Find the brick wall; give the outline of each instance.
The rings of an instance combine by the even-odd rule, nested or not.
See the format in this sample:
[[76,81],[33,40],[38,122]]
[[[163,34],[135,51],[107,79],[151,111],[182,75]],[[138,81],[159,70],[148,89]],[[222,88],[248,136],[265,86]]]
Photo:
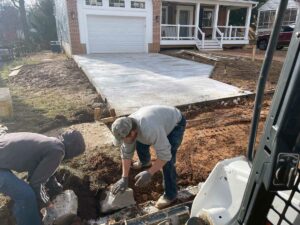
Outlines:
[[77,4],[77,0],[66,0],[67,4],[68,13],[69,27],[71,47],[72,54],[86,54],[86,48],[85,44],[81,44],[80,41],[80,35],[78,19]]
[[161,11],[161,0],[152,0],[153,2],[153,43],[151,44],[149,44],[149,52],[154,53],[156,53],[160,51],[160,29]]
[[218,21],[218,26],[225,26],[226,24],[227,13],[226,9],[228,9],[224,6],[220,6],[219,10]]

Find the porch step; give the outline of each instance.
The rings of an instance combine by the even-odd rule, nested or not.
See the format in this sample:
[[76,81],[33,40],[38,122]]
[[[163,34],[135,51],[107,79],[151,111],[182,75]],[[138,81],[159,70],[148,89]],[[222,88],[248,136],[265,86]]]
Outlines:
[[199,51],[206,51],[221,50],[223,49],[217,41],[213,40],[208,40],[204,41],[204,48],[202,47],[202,43],[199,39],[199,41],[196,41],[196,45]]

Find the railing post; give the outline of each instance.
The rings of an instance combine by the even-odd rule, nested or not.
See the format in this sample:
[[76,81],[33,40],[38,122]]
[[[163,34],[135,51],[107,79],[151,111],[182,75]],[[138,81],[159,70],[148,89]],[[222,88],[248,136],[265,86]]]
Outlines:
[[235,35],[234,36],[236,40],[237,37],[237,32],[238,28],[236,26],[235,31]]
[[223,38],[224,34],[222,32],[221,37],[220,46],[222,49],[223,45]]
[[195,37],[197,41],[198,38],[198,34],[199,20],[200,9],[200,5],[199,1],[196,5],[195,20]]
[[231,40],[232,34],[232,25],[230,25],[229,34],[229,40]]
[[181,40],[179,39],[180,35],[180,24],[178,24],[177,29],[177,40]]
[[247,12],[246,19],[245,28],[244,39],[247,40],[249,39],[248,34],[249,36],[249,30],[251,18],[252,6],[251,6],[247,8]]

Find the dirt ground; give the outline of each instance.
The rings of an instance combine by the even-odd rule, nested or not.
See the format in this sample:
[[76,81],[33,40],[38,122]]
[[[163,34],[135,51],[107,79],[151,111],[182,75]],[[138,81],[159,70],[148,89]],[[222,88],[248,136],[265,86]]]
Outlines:
[[[213,60],[209,60],[205,58],[196,56],[188,53],[188,52],[199,53],[199,51],[193,50],[186,51],[178,50],[166,50],[161,53],[182,58],[195,61],[202,63],[210,64],[216,66],[210,78],[241,88],[243,90],[248,91],[255,92],[258,78],[260,73],[261,67],[263,62],[262,59],[257,59],[254,63],[247,56],[249,50],[232,50],[213,52],[201,53],[211,57],[215,57],[222,56],[217,62]],[[270,72],[267,82],[266,87],[266,91],[273,91],[276,87],[279,76],[282,68],[283,62],[279,61],[273,61]],[[279,55],[278,58],[284,59],[285,51],[277,51],[275,55]]]
[[[2,82],[9,86],[13,96],[15,116],[14,120],[1,122],[9,128],[9,132],[18,131],[44,132],[53,128],[68,126],[72,124],[93,121],[92,112],[93,106],[104,104],[94,90],[84,75],[76,66],[73,61],[62,56],[57,59],[44,54],[37,56],[33,60],[40,60],[33,65],[25,65],[17,76],[9,79],[2,76]],[[188,120],[187,127],[182,144],[177,155],[177,162],[178,184],[180,188],[195,185],[205,180],[218,161],[245,154],[253,108],[253,97],[248,98],[244,97],[237,100],[220,101],[212,104],[187,107],[183,111]],[[83,220],[96,219],[99,215],[99,200],[102,192],[121,177],[121,168],[119,151],[109,143],[103,143],[107,138],[101,130],[101,123],[85,123],[75,125],[83,134],[87,143],[87,150],[85,154],[71,161],[64,163],[57,173],[58,178],[63,184],[65,189],[73,189],[79,198],[79,215]],[[238,61],[217,63],[213,78],[232,84],[247,90],[255,90],[256,80],[261,62],[257,61],[254,66],[250,66],[251,62],[247,60],[241,59]],[[148,187],[144,188],[135,188],[133,177],[140,171],[132,171],[130,177],[130,185],[134,190],[134,195],[137,202],[142,203],[151,200],[157,200],[163,192],[162,179],[161,173],[157,173]],[[263,129],[263,123],[267,115],[272,96],[268,95],[263,106],[261,121],[259,125],[259,135]],[[276,63],[273,67],[274,73],[273,78],[268,81],[268,90],[273,90],[277,81],[280,64]],[[179,55],[179,57],[191,59],[190,55]],[[224,64],[227,68],[228,73],[224,74]],[[55,135],[56,130],[46,134]],[[0,217],[1,215],[1,200],[0,202]]]
[[[240,57],[252,59],[252,54],[253,49],[251,48],[244,49],[238,48],[235,49],[225,49],[222,51],[213,51],[212,53],[220,55],[229,56]],[[287,49],[285,48],[281,50],[277,50],[274,55],[273,60],[276,61],[280,62],[284,62],[285,59],[287,54]],[[256,49],[256,53],[255,58],[257,60],[262,60],[266,57],[265,56],[266,51]]]
[[[177,164],[178,182],[179,188],[184,188],[191,185],[196,185],[200,182],[205,181],[211,171],[217,163],[221,160],[241,155],[245,155],[246,151],[251,120],[252,116],[253,98],[242,98],[237,105],[230,102],[217,102],[208,106],[195,108],[183,112],[188,120],[187,127],[182,144],[177,155]],[[100,125],[96,123],[88,123],[80,125],[75,125],[78,130],[82,131],[87,143],[87,152],[82,156],[65,164],[58,173],[58,178],[64,185],[64,189],[73,189],[79,198],[79,215],[83,220],[96,219],[99,215],[99,200],[103,191],[120,178],[121,174],[121,166],[118,148],[113,147],[108,143],[104,144],[102,143],[105,138],[99,136],[100,132],[99,129]],[[150,185],[144,188],[136,188],[134,185],[134,177],[139,171],[131,171],[129,184],[134,190],[134,196],[137,203],[143,203],[150,200],[156,201],[163,192],[162,177],[162,173],[158,173],[154,176]],[[261,121],[259,125],[259,138],[263,129],[263,125],[267,115],[271,100],[271,95],[268,95],[263,106]],[[155,160],[155,155],[152,150],[152,160]]]
[[[103,117],[108,115],[107,105],[102,100],[81,70],[76,65],[74,61],[62,55],[53,54],[48,52],[44,52],[32,56],[27,59],[20,62],[24,64],[17,76],[12,77],[8,77],[9,70],[5,71],[2,70],[0,78],[2,86],[9,86],[13,100],[14,118],[1,122],[7,126],[10,132],[19,131],[44,132],[53,128],[76,123],[94,121],[93,108],[98,107],[102,107],[104,112]],[[14,66],[6,66],[11,69]],[[25,64],[29,61],[29,64]]]

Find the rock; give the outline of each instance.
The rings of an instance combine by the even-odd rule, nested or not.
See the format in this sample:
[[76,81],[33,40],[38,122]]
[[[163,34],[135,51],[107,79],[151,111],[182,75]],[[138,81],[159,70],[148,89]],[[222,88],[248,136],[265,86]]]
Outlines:
[[53,207],[50,214],[47,210],[43,220],[44,225],[52,225],[54,221],[60,221],[62,222],[57,224],[62,225],[70,225],[73,220],[71,221],[71,215],[75,215],[77,214],[78,206],[78,200],[76,194],[71,190],[67,190],[55,197],[56,198],[52,201],[53,205]]
[[9,75],[9,77],[13,77],[18,75],[20,71],[21,70],[13,70]]
[[117,195],[113,195],[111,191],[106,191],[101,199],[103,199],[104,200],[100,201],[100,209],[101,213],[106,213],[111,212],[124,208],[134,205],[136,203],[133,196],[133,190],[129,188],[128,187],[124,193],[118,193]]
[[13,68],[10,69],[10,71],[19,70],[24,66],[22,65],[18,65],[20,66],[17,66]]
[[72,214],[68,214],[68,215],[63,216],[56,220],[53,224],[54,225],[80,225],[82,224],[80,218],[77,216]]
[[0,194],[0,224],[3,225],[14,225],[16,224],[11,210],[12,202],[9,198],[4,196]]
[[7,133],[8,129],[6,126],[0,124],[0,136]]
[[0,88],[0,118],[11,118],[13,116],[13,112],[12,101],[10,93],[9,88]]
[[106,107],[107,106],[103,103],[93,103],[92,106],[92,108],[101,108],[102,109]]
[[234,98],[233,103],[237,105],[239,103],[237,99],[235,99]]

